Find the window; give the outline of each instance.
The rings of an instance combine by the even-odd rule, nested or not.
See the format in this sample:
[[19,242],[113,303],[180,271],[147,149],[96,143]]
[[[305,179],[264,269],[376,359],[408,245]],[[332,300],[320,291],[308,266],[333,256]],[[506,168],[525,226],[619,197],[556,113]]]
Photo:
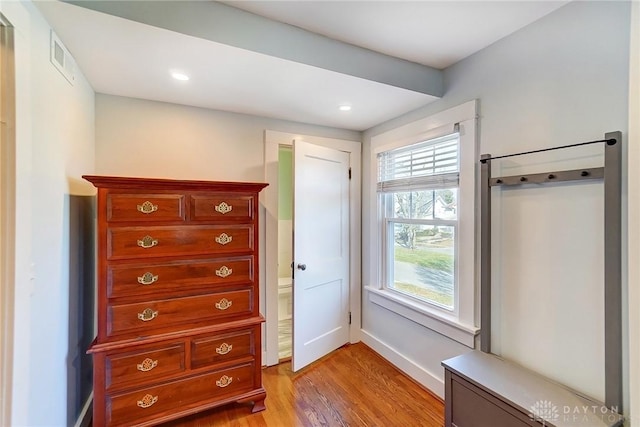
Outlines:
[[472,348],[479,330],[476,305],[477,283],[476,264],[476,176],[477,170],[476,147],[476,101],[471,101],[461,105],[384,132],[370,138],[368,210],[364,215],[370,231],[364,237],[364,254],[368,276],[366,287],[369,301]]
[[386,288],[431,304],[442,309],[453,311],[455,307],[457,230],[458,226],[457,205],[459,178],[459,134],[454,134],[383,152],[378,155],[378,182],[377,186],[382,240],[383,282]]

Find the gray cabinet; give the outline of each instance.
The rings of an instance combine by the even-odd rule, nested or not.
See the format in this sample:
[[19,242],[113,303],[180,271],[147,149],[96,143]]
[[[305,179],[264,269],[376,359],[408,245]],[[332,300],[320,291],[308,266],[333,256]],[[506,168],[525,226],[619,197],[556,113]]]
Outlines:
[[475,351],[443,361],[445,372],[445,427],[520,427],[529,426],[574,427],[578,426],[613,427],[622,425],[623,417],[607,409],[603,404],[580,395],[529,370],[490,354]]

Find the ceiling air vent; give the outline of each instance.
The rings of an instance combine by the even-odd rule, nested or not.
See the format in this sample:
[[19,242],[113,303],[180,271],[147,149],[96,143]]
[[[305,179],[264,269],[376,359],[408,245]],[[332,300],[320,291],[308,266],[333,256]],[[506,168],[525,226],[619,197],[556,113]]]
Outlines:
[[51,32],[50,59],[51,62],[62,75],[66,78],[69,83],[73,85],[75,78],[75,62],[73,58],[54,31],[52,29]]

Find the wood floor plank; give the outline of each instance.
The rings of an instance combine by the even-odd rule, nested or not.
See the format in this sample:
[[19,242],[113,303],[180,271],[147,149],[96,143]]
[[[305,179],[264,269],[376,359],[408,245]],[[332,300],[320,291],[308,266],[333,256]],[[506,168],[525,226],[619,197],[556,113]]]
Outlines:
[[364,344],[360,343],[341,348],[297,373],[292,372],[289,362],[263,369],[263,384],[267,391],[266,410],[255,414],[250,413],[251,404],[233,404],[218,408],[165,424],[161,427],[345,427],[349,426],[386,427],[398,426],[407,427],[440,427],[444,425],[444,407],[443,402],[402,373]]

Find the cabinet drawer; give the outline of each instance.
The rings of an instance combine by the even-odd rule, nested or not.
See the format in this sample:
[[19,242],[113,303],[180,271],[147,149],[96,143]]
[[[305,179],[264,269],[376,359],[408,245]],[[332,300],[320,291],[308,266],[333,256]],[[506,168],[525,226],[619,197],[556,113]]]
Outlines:
[[210,226],[176,226],[154,227],[128,227],[112,228],[108,230],[107,243],[107,255],[109,259],[118,259],[136,257],[178,256],[188,254],[220,254],[253,251],[253,225],[212,225]]
[[208,194],[206,195],[190,195],[190,202],[191,209],[190,216],[190,220],[200,220],[213,221],[220,220],[224,221],[231,220],[242,220],[249,221],[253,220],[254,204],[254,197],[250,196],[246,196],[222,194]]
[[185,219],[184,196],[180,194],[119,194],[108,194],[106,207],[107,215],[107,221],[142,221],[146,222],[159,221],[181,221]]
[[185,356],[184,345],[181,343],[173,343],[137,350],[105,355],[105,384],[108,389],[116,388],[120,386],[153,381],[171,374],[179,373],[185,370]]
[[[452,424],[461,427],[509,426],[510,427],[525,427],[539,424],[528,417],[515,411],[511,408],[503,404],[503,408],[493,403],[486,397],[484,392],[478,389],[479,394],[470,388],[476,388],[470,384],[468,386],[456,380],[451,380]],[[518,416],[508,411],[515,412]]]
[[191,340],[191,367],[197,368],[222,362],[245,356],[254,355],[254,334],[261,332],[259,326],[250,329],[238,331],[226,334],[221,334],[195,338]]
[[137,391],[116,395],[106,395],[107,425],[114,426],[132,425],[150,419],[159,413],[168,413],[185,408],[189,405],[208,402],[212,402],[250,391],[254,388],[254,363],[249,363],[242,365],[152,387],[144,388]]
[[107,294],[109,298],[166,293],[188,293],[189,289],[195,289],[213,285],[240,284],[249,284],[253,282],[253,256],[220,259],[212,260],[186,260],[164,263],[156,263],[129,265],[108,265],[107,270]]
[[123,333],[136,332],[140,335],[148,335],[160,329],[173,330],[181,330],[181,325],[189,323],[197,327],[201,323],[204,327],[217,319],[240,315],[251,315],[253,308],[253,291],[251,287],[246,289],[222,291],[205,295],[128,304],[113,304],[108,306],[108,325],[107,332],[109,336]]

